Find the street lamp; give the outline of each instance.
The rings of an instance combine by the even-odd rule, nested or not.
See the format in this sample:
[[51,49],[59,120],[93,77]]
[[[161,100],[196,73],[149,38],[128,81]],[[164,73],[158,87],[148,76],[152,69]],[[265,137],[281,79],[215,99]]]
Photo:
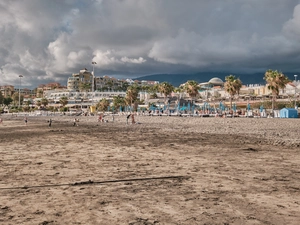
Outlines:
[[98,63],[94,62],[96,61],[92,61],[93,69],[93,74],[92,87],[92,103],[93,105],[94,95],[94,85],[95,87],[94,82],[95,78],[94,73],[94,65]]
[[23,76],[24,75],[19,75],[20,80],[19,89],[19,109],[21,104],[20,103],[20,95],[21,83],[21,79]]
[[92,87],[92,92],[94,92],[94,78],[95,80],[94,71],[94,65],[97,64],[95,61],[92,61],[93,69],[93,74]]
[[296,107],[296,91],[297,83],[296,85],[297,79],[297,75],[294,75],[295,79],[295,109]]

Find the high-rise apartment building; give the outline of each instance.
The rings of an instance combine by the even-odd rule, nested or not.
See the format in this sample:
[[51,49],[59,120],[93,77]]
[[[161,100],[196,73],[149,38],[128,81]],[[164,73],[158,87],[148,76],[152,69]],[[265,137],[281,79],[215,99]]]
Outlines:
[[84,70],[80,70],[80,72],[72,75],[73,76],[68,78],[67,89],[71,91],[92,91],[93,78],[93,74],[86,69],[82,69]]

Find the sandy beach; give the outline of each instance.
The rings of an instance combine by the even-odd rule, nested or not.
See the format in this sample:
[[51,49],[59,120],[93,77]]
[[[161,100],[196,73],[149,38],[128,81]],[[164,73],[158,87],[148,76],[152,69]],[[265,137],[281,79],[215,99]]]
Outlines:
[[79,117],[78,126],[73,126],[74,117],[66,116],[51,117],[53,121],[52,126],[48,127],[49,116],[28,117],[27,127],[21,117],[1,116],[4,121],[0,126],[0,224],[7,225],[23,224],[54,225],[77,224],[111,224],[146,225],[176,224],[180,225],[209,224],[296,224],[300,222],[300,119],[239,118],[213,118],[165,116],[135,116],[137,124],[126,125],[126,115],[113,117],[107,116],[108,123],[99,123],[96,117]]

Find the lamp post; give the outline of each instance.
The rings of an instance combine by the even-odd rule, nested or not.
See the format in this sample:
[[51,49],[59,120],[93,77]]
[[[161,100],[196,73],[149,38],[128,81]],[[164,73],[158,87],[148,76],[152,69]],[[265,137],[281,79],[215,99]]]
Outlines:
[[296,107],[296,86],[297,88],[296,84],[297,80],[297,75],[294,75],[295,79],[295,94],[294,92],[295,96],[294,95],[295,99],[295,109]]
[[92,88],[92,92],[94,92],[94,77],[95,79],[94,72],[94,65],[97,64],[94,60],[92,63],[93,67],[93,75]]
[[20,95],[21,83],[21,79],[23,76],[24,75],[19,75],[20,80],[19,89],[19,109],[21,104],[20,103],[20,98],[21,100]]
[[92,104],[93,104],[94,90],[94,85],[95,87],[94,82],[95,78],[94,73],[94,65],[98,63],[94,62],[96,61],[92,61],[93,69],[93,74],[92,87]]

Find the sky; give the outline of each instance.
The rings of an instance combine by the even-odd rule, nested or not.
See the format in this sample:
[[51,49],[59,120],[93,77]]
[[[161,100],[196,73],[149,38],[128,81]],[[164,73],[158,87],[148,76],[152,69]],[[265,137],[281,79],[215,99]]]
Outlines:
[[[300,71],[300,0],[5,0],[0,2],[0,86],[8,84],[19,86],[20,82],[19,74],[23,75],[21,82],[22,87],[34,87],[51,82],[58,82],[65,86],[68,78],[86,67],[90,71],[95,71],[95,76],[102,76],[107,75],[119,78],[129,78],[152,74],[191,74],[208,71],[212,72],[245,73],[260,72],[264,73],[267,69],[276,69],[285,72]],[[92,61],[97,63],[93,68]]]

